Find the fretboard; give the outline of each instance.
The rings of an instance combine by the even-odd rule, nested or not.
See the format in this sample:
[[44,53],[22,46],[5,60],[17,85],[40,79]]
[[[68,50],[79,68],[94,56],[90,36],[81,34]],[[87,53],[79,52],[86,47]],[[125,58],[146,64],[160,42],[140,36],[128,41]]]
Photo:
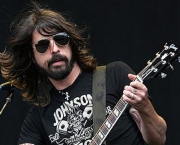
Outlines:
[[88,145],[100,145],[102,144],[109,133],[119,118],[124,111],[128,104],[127,102],[122,99],[122,96],[121,98],[115,106],[112,111],[108,116],[97,132],[93,138],[90,144]]

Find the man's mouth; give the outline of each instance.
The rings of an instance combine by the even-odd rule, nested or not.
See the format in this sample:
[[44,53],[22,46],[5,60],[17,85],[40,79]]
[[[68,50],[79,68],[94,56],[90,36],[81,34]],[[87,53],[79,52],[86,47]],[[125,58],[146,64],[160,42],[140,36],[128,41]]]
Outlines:
[[57,60],[53,62],[52,61],[51,65],[56,66],[57,65],[61,65],[65,63],[65,61],[63,60]]

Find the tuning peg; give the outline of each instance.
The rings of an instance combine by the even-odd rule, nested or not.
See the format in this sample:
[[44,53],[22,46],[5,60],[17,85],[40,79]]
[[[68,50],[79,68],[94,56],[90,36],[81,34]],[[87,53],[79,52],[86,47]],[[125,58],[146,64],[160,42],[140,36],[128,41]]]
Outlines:
[[174,70],[174,67],[169,63],[170,68],[173,70]]
[[168,47],[166,42],[164,46],[165,50],[168,50],[169,49],[169,45]]
[[161,78],[166,78],[167,74],[163,73],[161,73]]
[[[149,65],[153,64],[152,63],[150,60],[146,63]],[[179,58],[179,60],[180,60],[180,59]]]
[[180,55],[178,58],[178,62],[180,62]]
[[157,59],[158,58],[160,57],[160,53],[158,51],[156,54]]

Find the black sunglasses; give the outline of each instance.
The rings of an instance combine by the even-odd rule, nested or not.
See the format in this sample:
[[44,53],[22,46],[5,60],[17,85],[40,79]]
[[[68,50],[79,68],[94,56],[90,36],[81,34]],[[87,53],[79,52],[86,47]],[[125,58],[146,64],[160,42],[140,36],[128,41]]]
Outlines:
[[[62,32],[55,34],[56,35],[51,36],[54,41],[57,45],[64,46],[69,44],[69,38],[68,34],[64,32]],[[49,48],[50,42],[49,38],[47,38],[45,39],[39,40],[35,45],[36,50],[40,53],[42,53],[47,52],[45,51]]]

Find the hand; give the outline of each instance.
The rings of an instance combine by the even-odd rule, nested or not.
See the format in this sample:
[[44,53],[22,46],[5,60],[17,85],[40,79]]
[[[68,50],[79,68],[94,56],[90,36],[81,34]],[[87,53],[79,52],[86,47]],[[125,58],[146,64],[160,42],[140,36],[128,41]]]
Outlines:
[[129,79],[132,80],[132,81],[129,86],[126,86],[124,87],[123,96],[122,96],[125,101],[132,105],[132,107],[139,111],[145,111],[145,109],[148,109],[147,106],[150,102],[148,96],[148,90],[146,86],[140,82],[138,81],[133,81],[136,77],[136,75],[130,74],[128,74]]

